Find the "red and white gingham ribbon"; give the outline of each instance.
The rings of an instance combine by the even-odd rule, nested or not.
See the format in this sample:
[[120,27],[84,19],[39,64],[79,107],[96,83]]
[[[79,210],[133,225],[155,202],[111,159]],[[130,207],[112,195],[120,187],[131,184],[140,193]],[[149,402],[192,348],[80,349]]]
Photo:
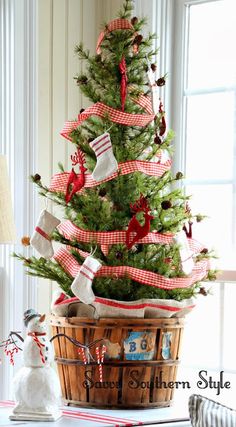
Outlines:
[[[126,240],[126,231],[111,231],[103,232],[87,231],[80,228],[75,225],[69,220],[62,223],[61,222],[57,228],[61,234],[65,237],[70,240],[76,239],[79,242],[88,243],[95,242],[101,246],[101,248],[105,255],[107,255],[109,250],[109,246],[115,244],[125,244]],[[174,234],[163,234],[156,232],[150,232],[143,238],[138,241],[138,243],[149,244],[170,244],[174,242]],[[187,238],[190,249],[194,254],[200,253],[200,251],[205,247],[194,239]]]
[[[186,288],[203,279],[206,275],[209,268],[209,260],[202,260],[196,263],[190,276],[182,278],[167,278],[156,273],[127,266],[102,266],[95,276],[100,277],[123,277],[127,276],[131,279],[139,283],[150,286],[166,289]],[[81,266],[67,249],[61,247],[56,252],[53,257],[55,261],[59,263],[72,277],[76,277],[80,270]]]
[[[97,181],[92,178],[92,174],[85,174],[85,184],[83,188],[89,188],[94,187],[103,183],[114,179],[121,175],[125,175],[136,172],[138,171],[150,176],[161,177],[164,172],[168,171],[171,167],[172,161],[168,160],[164,163],[144,161],[140,160],[133,160],[135,161],[130,161],[119,163],[118,168],[118,172],[115,172],[110,176],[100,181]],[[56,191],[65,193],[66,191],[68,179],[70,172],[65,172],[63,173],[55,174],[52,178],[50,183],[49,190],[53,192]],[[83,189],[79,190],[83,192]]]
[[135,103],[143,108],[147,113],[152,114],[153,114],[152,100],[150,96],[145,95],[141,94],[138,99],[136,99],[132,98],[134,102]]
[[126,29],[133,30],[133,26],[130,21],[126,20],[128,19],[117,18],[117,19],[111,21],[107,26],[105,30],[100,33],[98,39],[96,49],[96,53],[99,54],[101,53],[101,44],[107,32],[108,33],[117,30],[122,30]]
[[133,114],[120,111],[108,106],[101,102],[98,102],[93,105],[89,107],[78,116],[78,121],[70,121],[66,122],[61,132],[62,136],[71,141],[70,133],[78,127],[82,123],[91,116],[94,115],[101,117],[108,115],[110,120],[116,123],[128,126],[138,126],[143,127],[149,124],[154,118],[156,114]]

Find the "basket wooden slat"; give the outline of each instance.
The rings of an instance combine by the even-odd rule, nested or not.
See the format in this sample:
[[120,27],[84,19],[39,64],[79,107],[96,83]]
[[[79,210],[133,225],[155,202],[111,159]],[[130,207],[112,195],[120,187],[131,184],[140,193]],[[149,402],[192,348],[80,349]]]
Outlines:
[[[144,407],[163,407],[171,405],[175,388],[158,386],[156,380],[161,377],[163,382],[175,382],[177,373],[184,323],[183,319],[176,318],[166,319],[101,319],[97,320],[84,318],[63,318],[52,316],[51,321],[53,335],[63,333],[86,345],[97,339],[105,339],[114,344],[119,344],[121,349],[119,358],[105,359],[103,366],[103,383],[99,383],[99,372],[98,365],[94,362],[84,365],[79,355],[76,347],[63,337],[54,340],[55,355],[64,399],[67,404],[96,407],[121,407],[125,408]],[[124,343],[128,342],[130,335],[133,331],[146,337],[152,337],[152,347],[151,360],[127,360]],[[171,333],[170,359],[164,359],[162,352],[163,339],[166,333]]]

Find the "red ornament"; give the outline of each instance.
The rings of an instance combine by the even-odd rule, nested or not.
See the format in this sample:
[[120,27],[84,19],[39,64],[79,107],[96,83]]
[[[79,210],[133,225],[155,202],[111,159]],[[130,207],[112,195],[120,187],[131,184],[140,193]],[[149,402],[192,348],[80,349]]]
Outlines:
[[126,64],[125,58],[123,55],[122,58],[119,64],[119,68],[121,75],[120,95],[121,99],[121,108],[123,112],[124,112],[126,96],[127,96],[127,81],[128,83]]
[[[129,250],[132,246],[138,241],[146,236],[150,231],[150,220],[155,218],[149,213],[150,211],[147,200],[143,195],[141,195],[138,201],[132,205],[130,205],[131,210],[134,212],[134,215],[130,221],[126,233],[126,245]],[[145,221],[144,225],[141,225],[135,216],[137,212],[144,212],[144,215]],[[134,237],[133,233],[135,233]]]
[[185,224],[183,227],[183,231],[187,234],[185,235],[189,238],[192,238],[192,227],[193,223],[190,221],[188,221],[188,230]]
[[68,179],[66,192],[65,199],[66,203],[70,203],[69,202],[75,193],[79,191],[84,186],[85,182],[85,171],[88,169],[84,167],[85,159],[84,154],[79,148],[77,152],[74,156],[72,154],[71,158],[73,167],[74,166],[78,164],[79,164],[80,172],[78,175],[74,170],[74,168],[72,168]]
[[[192,223],[190,219],[188,222],[188,230],[185,223],[184,227],[183,225],[183,230],[188,238],[192,238],[192,229],[193,221]],[[191,213],[191,209],[188,203],[189,202],[186,202],[185,211],[187,213],[190,215]]]
[[157,134],[154,139],[154,143],[158,145],[161,145],[162,144],[162,140],[161,139]]
[[162,102],[160,102],[159,107],[159,113],[162,115],[161,120],[159,134],[159,136],[163,136],[166,130],[166,126],[165,115],[164,116],[165,112],[163,110],[163,106]]

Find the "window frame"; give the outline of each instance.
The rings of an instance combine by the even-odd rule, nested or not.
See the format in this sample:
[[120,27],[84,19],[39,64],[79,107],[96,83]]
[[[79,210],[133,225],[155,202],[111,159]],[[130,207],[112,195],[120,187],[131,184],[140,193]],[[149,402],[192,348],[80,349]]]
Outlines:
[[[222,0],[177,0],[171,4],[173,9],[172,14],[174,16],[173,21],[173,30],[175,35],[174,42],[170,49],[173,59],[171,65],[171,77],[170,82],[171,86],[172,100],[169,112],[171,119],[171,125],[176,133],[175,142],[175,153],[173,161],[173,169],[175,173],[179,170],[185,172],[186,162],[186,128],[187,124],[186,119],[187,99],[187,95],[192,95],[206,93],[215,93],[226,90],[223,88],[213,88],[208,91],[201,90],[195,91],[186,90],[187,72],[188,50],[189,40],[185,35],[187,34],[188,30],[190,14],[187,12],[185,15],[185,8],[197,4],[210,3]],[[236,269],[222,269],[217,276],[217,281],[224,283],[227,282],[236,282]],[[183,185],[196,184],[198,181],[191,181],[187,178]],[[222,179],[218,182],[224,183]],[[205,182],[210,184],[210,180]]]
[[[208,3],[221,0],[177,0],[171,3],[173,19],[173,29],[175,36],[172,46],[169,46],[173,59],[171,64],[170,79],[172,98],[169,114],[171,118],[171,125],[176,132],[175,145],[175,152],[173,168],[175,173],[179,170],[185,172],[186,158],[186,109],[187,99],[186,95],[193,94],[197,94],[197,92],[185,90],[187,75],[188,50],[189,42],[188,36],[189,14],[185,8],[196,4]],[[217,275],[217,282],[213,285],[216,286],[219,282],[220,302],[218,314],[220,320],[219,341],[219,366],[215,369],[219,370],[224,369],[225,373],[236,374],[236,370],[232,369],[228,369],[223,366],[223,352],[224,336],[225,314],[225,290],[228,283],[236,283],[236,269],[226,269],[221,271]],[[220,89],[211,89],[209,93],[216,93]],[[186,180],[183,185],[189,184],[190,180]]]
[[[10,331],[17,330],[22,323],[23,314],[25,310],[31,307],[37,307],[37,288],[35,279],[25,275],[25,270],[22,263],[16,261],[12,256],[13,252],[28,254],[28,248],[24,249],[20,243],[21,238],[24,234],[30,235],[35,223],[36,209],[37,203],[33,187],[29,181],[29,177],[36,168],[36,154],[37,150],[36,127],[37,123],[36,118],[36,58],[37,54],[36,31],[36,0],[1,0],[0,5],[0,20],[1,24],[0,39],[1,44],[0,61],[1,94],[0,113],[1,130],[0,135],[0,153],[5,154],[7,158],[17,236],[17,241],[15,245],[5,245],[0,247],[1,271],[0,293],[3,309],[0,313],[0,325],[1,339],[7,338]],[[16,360],[13,368],[4,357],[0,369],[1,386],[0,391],[0,399],[10,399],[12,379],[21,363],[20,359]]]

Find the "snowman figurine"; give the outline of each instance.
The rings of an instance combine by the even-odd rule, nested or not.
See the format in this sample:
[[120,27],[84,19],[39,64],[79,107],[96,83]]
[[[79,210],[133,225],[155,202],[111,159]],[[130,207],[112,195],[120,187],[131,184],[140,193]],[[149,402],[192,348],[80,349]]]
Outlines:
[[56,421],[61,415],[59,408],[61,401],[60,397],[61,395],[60,384],[56,372],[50,365],[53,360],[53,354],[52,345],[47,337],[45,319],[45,315],[41,315],[31,308],[24,313],[24,322],[27,329],[27,335],[23,345],[23,366],[15,376],[13,382],[13,388],[16,404],[10,417],[11,420],[19,420]]

